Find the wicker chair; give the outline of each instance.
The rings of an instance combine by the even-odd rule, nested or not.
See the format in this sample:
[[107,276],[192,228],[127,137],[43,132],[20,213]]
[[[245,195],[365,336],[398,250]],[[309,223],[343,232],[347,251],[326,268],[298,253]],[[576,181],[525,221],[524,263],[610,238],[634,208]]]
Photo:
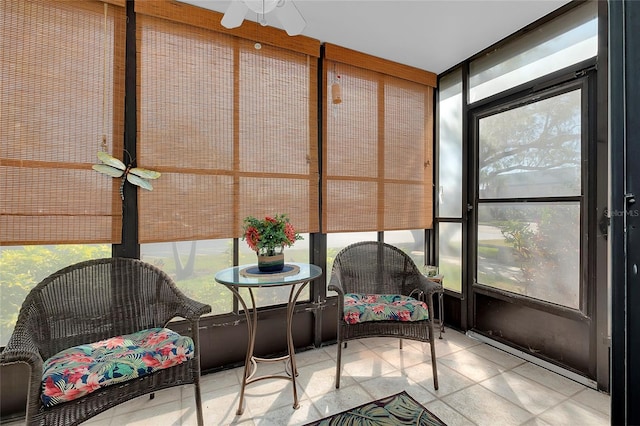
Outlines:
[[[441,290],[441,285],[428,280],[419,270],[413,261],[408,255],[397,248],[383,242],[369,241],[352,244],[338,253],[334,262],[328,289],[338,293],[338,325],[337,338],[338,348],[337,357],[336,388],[340,387],[342,343],[346,347],[349,340],[371,337],[399,337],[401,350],[403,338],[430,343],[434,388],[438,390],[438,384],[433,325],[433,294]],[[388,295],[395,294],[413,297],[426,303],[428,308],[428,319],[411,321],[380,320],[349,323],[344,318],[345,294]]]
[[[181,293],[170,277],[158,268],[135,259],[109,258],[82,262],[65,268],[44,279],[27,296],[23,304],[12,336],[0,357],[0,364],[27,363],[31,373],[27,398],[26,425],[76,425],[108,409],[139,396],[176,386],[194,383],[198,424],[203,424],[200,384],[200,366],[198,330],[199,317],[211,311],[211,307],[188,298]],[[173,317],[185,318],[190,325],[188,335],[193,341],[193,357],[180,364],[153,372],[147,375],[102,387],[80,398],[46,407],[41,400],[42,388],[43,361],[65,349],[147,329],[166,326]]]

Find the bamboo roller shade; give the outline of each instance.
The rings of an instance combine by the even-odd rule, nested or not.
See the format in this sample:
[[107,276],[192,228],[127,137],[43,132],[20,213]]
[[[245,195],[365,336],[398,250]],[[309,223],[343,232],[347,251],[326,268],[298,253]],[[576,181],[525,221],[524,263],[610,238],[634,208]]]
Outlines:
[[[278,30],[260,28],[260,36],[253,36],[251,27],[232,31],[219,29],[221,15],[172,1],[138,0],[138,165],[163,172],[153,192],[139,191],[140,242],[190,240],[239,236],[243,217],[287,212],[300,232],[319,232],[316,64],[320,43],[304,37],[288,37]],[[3,39],[14,46],[28,45],[24,52],[5,50],[2,66],[8,76],[12,73],[24,88],[4,97],[3,108],[21,113],[2,113],[2,174],[5,184],[2,199],[2,243],[27,244],[78,242],[119,242],[121,227],[118,181],[91,171],[102,133],[106,133],[108,153],[122,152],[123,112],[124,9],[108,6],[108,51],[102,67],[96,67],[100,42],[104,48],[103,6],[100,2],[35,1],[3,3]],[[329,102],[325,121],[324,232],[420,228],[432,226],[431,168],[433,97],[431,74],[331,45],[326,54],[337,61],[325,63],[325,81],[331,64],[339,65],[345,102],[333,116]],[[252,47],[255,39],[264,43],[261,52]],[[51,27],[55,34],[43,33],[40,28]],[[71,72],[62,65],[74,63]],[[397,74],[394,78],[381,70]],[[420,160],[424,179],[420,179]]]
[[1,71],[2,75],[0,117],[0,176],[3,188],[0,197],[0,242],[4,245],[119,242],[122,225],[121,202],[118,193],[119,181],[93,171],[90,166],[97,162],[96,152],[102,148],[104,134],[107,151],[122,150],[123,121],[125,16],[123,8],[94,1],[65,1],[21,0],[0,2]]
[[162,177],[154,182],[154,191],[139,193],[139,234],[141,242],[192,240],[237,237],[241,236],[243,217],[287,213],[298,232],[319,232],[317,133],[317,60],[309,55],[267,45],[256,51],[251,41],[215,31],[141,14],[137,19],[138,39],[138,156],[139,165],[162,172]]
[[324,163],[322,216],[323,232],[356,232],[431,228],[433,220],[432,156],[433,138],[433,90],[431,86],[385,74],[372,70],[325,59],[325,96],[330,96],[329,86],[339,80],[343,102],[336,105],[327,100],[323,150]]

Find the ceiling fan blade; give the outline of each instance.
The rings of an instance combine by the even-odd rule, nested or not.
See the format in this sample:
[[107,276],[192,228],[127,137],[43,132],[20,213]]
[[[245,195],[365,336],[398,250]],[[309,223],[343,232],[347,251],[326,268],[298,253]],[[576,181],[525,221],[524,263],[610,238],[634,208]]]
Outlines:
[[223,17],[221,21],[222,26],[229,29],[239,27],[242,23],[246,15],[248,8],[244,1],[240,0],[232,0]]
[[291,0],[285,0],[283,6],[276,8],[276,16],[288,34],[288,35],[293,36],[301,34],[306,25],[306,22],[295,5]]

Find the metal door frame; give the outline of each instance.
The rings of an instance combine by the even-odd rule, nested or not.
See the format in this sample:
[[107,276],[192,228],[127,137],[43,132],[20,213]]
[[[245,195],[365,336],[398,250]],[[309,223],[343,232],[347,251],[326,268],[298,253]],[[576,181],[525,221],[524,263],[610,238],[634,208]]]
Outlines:
[[[480,106],[471,106],[468,111],[467,144],[469,153],[468,214],[466,242],[467,254],[466,309],[470,334],[504,348],[511,348],[521,356],[528,357],[532,360],[592,387],[597,387],[597,366],[596,307],[594,301],[597,287],[592,273],[596,268],[590,254],[595,252],[595,239],[587,237],[594,234],[595,222],[592,213],[596,198],[595,165],[588,162],[596,156],[596,109],[594,103],[596,88],[596,81],[593,64],[580,64],[583,71],[578,72],[566,70],[546,77],[544,81],[532,85],[528,90],[513,92],[502,97],[496,97]],[[483,117],[568,92],[580,88],[582,95],[582,160],[581,169],[582,195],[578,197],[566,197],[566,201],[576,201],[579,197],[581,230],[580,253],[580,306],[577,310],[535,300],[521,296],[487,288],[477,284],[477,256],[478,158],[477,123]],[[480,314],[477,303],[482,299],[484,304],[491,297],[513,306],[520,306],[523,312],[544,312],[547,316],[542,318],[563,317],[565,330],[576,330],[576,339],[583,342],[587,339],[588,355],[584,355],[581,368],[573,368],[550,357],[540,357],[524,347],[476,328]],[[563,201],[555,197],[551,201]],[[515,201],[510,198],[501,201]]]

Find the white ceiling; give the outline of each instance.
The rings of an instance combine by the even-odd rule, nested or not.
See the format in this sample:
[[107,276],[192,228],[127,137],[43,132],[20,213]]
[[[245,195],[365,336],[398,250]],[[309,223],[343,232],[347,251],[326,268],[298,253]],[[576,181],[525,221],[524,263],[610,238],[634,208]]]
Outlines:
[[[569,2],[569,0],[293,0],[307,24],[302,35],[429,71],[439,74],[554,10]],[[187,3],[224,13],[231,1],[197,0],[180,0]],[[268,26],[282,28],[274,15],[277,10],[266,15]],[[256,21],[256,13],[248,12],[247,19]]]

